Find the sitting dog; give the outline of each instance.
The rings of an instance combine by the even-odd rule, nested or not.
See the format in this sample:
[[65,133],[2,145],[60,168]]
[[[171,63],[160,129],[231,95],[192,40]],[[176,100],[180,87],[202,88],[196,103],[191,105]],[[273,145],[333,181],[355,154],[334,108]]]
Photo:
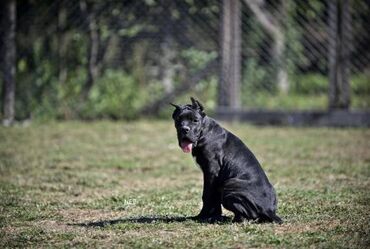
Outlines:
[[202,105],[192,97],[191,100],[192,104],[181,105],[171,104],[176,108],[173,113],[172,117],[174,121],[177,132],[178,144],[185,153],[191,153],[202,170],[204,182],[202,199],[203,206],[197,218],[201,220],[212,221],[222,220],[222,213],[221,204],[227,209],[233,212],[235,216],[232,222],[240,222],[244,220],[253,220],[259,222],[271,222],[282,223],[282,220],[276,215],[277,203],[275,191],[254,155],[239,138],[219,125],[216,121],[206,115]]

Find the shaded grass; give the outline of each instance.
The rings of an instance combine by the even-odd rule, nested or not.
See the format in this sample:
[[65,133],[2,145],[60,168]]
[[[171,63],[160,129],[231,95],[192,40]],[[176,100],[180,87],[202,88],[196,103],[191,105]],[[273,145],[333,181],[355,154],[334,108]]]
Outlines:
[[256,154],[277,190],[279,201],[279,214],[285,221],[284,225],[247,223],[235,224],[230,222],[232,214],[225,210],[227,218],[224,222],[213,224],[199,223],[189,218],[199,213],[201,203],[202,175],[189,156],[181,153],[177,145],[174,129],[170,121],[106,122],[89,123],[75,122],[36,124],[26,127],[0,128],[0,247],[96,247],[107,246],[132,248],[164,247],[221,248],[275,247],[290,248],[314,247],[329,248],[365,248],[369,246],[370,200],[369,194],[370,180],[370,129],[346,129],[257,127],[240,124],[225,124],[228,128],[244,140]]

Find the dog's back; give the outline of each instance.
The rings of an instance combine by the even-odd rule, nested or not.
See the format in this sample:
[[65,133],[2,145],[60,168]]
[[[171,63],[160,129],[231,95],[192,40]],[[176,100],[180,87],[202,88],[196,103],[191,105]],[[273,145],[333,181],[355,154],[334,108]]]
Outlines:
[[[277,203],[275,191],[257,159],[249,149],[237,136],[220,126],[215,120],[208,118],[211,129],[211,133],[214,138],[211,144],[208,144],[208,148],[202,148],[219,155],[211,155],[212,157],[220,159],[220,169],[218,173],[218,179],[222,193],[222,202],[225,207],[238,215],[248,219],[258,220],[264,222],[274,222],[281,223],[282,221],[276,214]],[[202,170],[210,170],[206,168]]]

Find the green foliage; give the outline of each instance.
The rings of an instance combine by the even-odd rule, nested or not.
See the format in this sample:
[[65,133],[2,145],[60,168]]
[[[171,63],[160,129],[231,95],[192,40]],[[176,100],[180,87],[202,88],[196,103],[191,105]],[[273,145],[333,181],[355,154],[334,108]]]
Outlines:
[[[177,96],[173,102],[182,104],[189,103],[189,96],[192,96],[200,100],[204,106],[206,110],[207,114],[212,114],[216,107],[218,78],[213,76],[206,80],[200,81],[195,87],[191,89],[187,92],[179,96]],[[172,115],[173,108],[169,106],[169,108],[165,108],[160,112],[159,117],[166,119]]]
[[[329,79],[327,76],[320,74],[315,74],[312,73],[308,74],[301,74],[291,78],[294,82],[291,89],[292,92],[298,94],[305,94],[309,95],[320,94],[327,94],[329,85]],[[355,96],[360,96],[370,95],[370,75],[367,73],[357,74],[353,75],[350,79],[350,84],[352,92]]]
[[[18,7],[25,14],[17,21],[17,57],[16,110],[17,119],[35,118],[39,119],[118,118],[131,119],[139,117],[137,111],[146,103],[160,99],[165,92],[161,79],[162,70],[163,42],[168,40],[175,55],[171,60],[175,65],[173,85],[176,86],[205,65],[209,61],[217,57],[217,32],[219,28],[220,4],[216,1],[203,1],[187,0],[180,3],[153,0],[137,1],[87,1],[89,11],[94,14],[98,33],[98,65],[101,75],[97,79],[87,99],[82,98],[82,90],[87,78],[88,53],[90,41],[88,19],[81,12],[79,1],[55,4],[55,1],[48,0],[38,3],[31,1],[20,2]],[[327,61],[325,56],[320,56],[320,49],[309,57],[309,50],[322,47],[327,29],[326,25],[320,25],[327,14],[327,6],[323,1],[314,0],[310,1],[282,1],[278,3],[267,1],[264,9],[270,12],[279,28],[284,34],[284,56],[279,63],[272,56],[274,46],[273,39],[246,5],[242,5],[243,74],[241,98],[244,107],[303,109],[318,108],[323,109],[327,107],[328,78],[318,73],[327,71]],[[192,89],[175,99],[180,103],[187,102],[189,94],[199,97],[210,111],[216,107],[217,97],[218,71],[210,77],[202,81]],[[370,104],[370,80],[369,72],[351,75],[352,108],[368,108]],[[369,10],[364,1],[354,1],[353,6],[357,14],[353,22],[353,35],[366,41],[368,35],[363,35]],[[281,95],[278,90],[276,76],[280,62],[285,68],[289,77],[290,90],[288,95]],[[354,46],[351,57],[367,52],[360,47]],[[67,72],[66,79],[60,81],[58,73],[62,67]],[[64,9],[66,16],[64,27],[60,15]],[[316,35],[309,35],[308,28],[315,28]],[[164,110],[161,117],[167,117],[170,110]],[[313,48],[307,47],[303,41],[312,43]]]
[[298,94],[309,95],[322,94],[326,94],[328,93],[328,89],[329,81],[328,77],[321,74],[303,74],[299,75],[294,76],[296,77],[291,77],[295,84],[292,84],[291,92]]
[[366,73],[354,75],[351,79],[351,88],[353,93],[357,95],[362,95],[360,96],[366,95],[370,96],[370,72],[366,72]]
[[91,90],[86,107],[83,111],[82,116],[87,118],[106,117],[117,119],[120,118],[132,119],[137,115],[137,111],[144,100],[143,98],[143,94],[137,83],[134,81],[133,77],[119,71],[107,70],[103,76],[97,81]]
[[28,118],[31,116],[39,118],[55,118],[57,115],[56,109],[59,103],[57,98],[58,92],[58,86],[54,70],[55,69],[50,61],[46,60],[39,60],[37,70],[32,74],[25,70],[22,70],[22,66],[18,65],[20,71],[17,75],[16,100],[16,112],[17,118]]
[[274,89],[269,89],[269,79],[271,78],[267,69],[264,67],[257,64],[256,60],[255,60],[251,58],[247,60],[245,64],[245,68],[243,74],[243,85],[242,83],[243,90],[243,94],[241,95],[248,94],[258,92],[272,92],[270,91]]
[[282,27],[284,34],[285,44],[284,51],[284,55],[282,59],[281,66],[285,67],[288,73],[289,89],[294,86],[291,78],[294,78],[295,75],[300,74],[299,69],[300,67],[303,68],[307,66],[311,63],[309,59],[304,53],[304,47],[302,42],[304,31],[300,23],[296,21],[299,17],[299,12],[301,11],[299,8],[303,3],[298,4],[294,1],[286,1],[286,9],[287,15],[283,17],[284,22],[281,22]]
[[[260,89],[259,87],[269,76],[264,68],[257,66],[253,60],[250,60],[247,65],[244,79],[242,87],[242,102],[244,106],[251,108],[257,108],[299,110],[320,109],[325,110],[328,105],[328,88],[329,80],[327,76],[320,74],[299,74],[290,77],[291,85],[289,94],[281,94],[268,91],[264,88]],[[352,91],[351,100],[351,105],[354,109],[370,107],[370,77],[366,74],[353,75],[350,82]]]
[[193,48],[188,48],[190,49],[186,49],[181,52],[181,56],[188,62],[192,72],[202,69],[206,64],[208,62],[217,57],[217,53],[213,51],[211,52],[204,51]]
[[242,15],[244,25],[249,27],[246,32],[243,32],[243,37],[247,42],[243,52],[245,55],[245,59],[242,63],[242,95],[241,93],[242,103],[247,103],[247,99],[249,99],[251,95],[257,91],[260,92],[268,92],[275,93],[277,89],[275,80],[276,70],[276,61],[273,61],[270,57],[267,59],[263,56],[259,56],[265,53],[269,48],[266,47],[266,41],[271,39],[268,34],[257,20],[251,12],[251,15]]

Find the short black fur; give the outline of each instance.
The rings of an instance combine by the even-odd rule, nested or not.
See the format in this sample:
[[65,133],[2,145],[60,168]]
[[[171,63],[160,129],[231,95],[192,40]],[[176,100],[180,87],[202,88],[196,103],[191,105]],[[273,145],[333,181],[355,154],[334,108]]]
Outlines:
[[214,120],[206,115],[202,105],[195,99],[191,98],[192,104],[182,105],[171,104],[176,108],[172,116],[174,120],[180,147],[187,147],[191,152],[196,161],[202,169],[204,182],[202,199],[204,205],[197,218],[202,220],[215,221],[221,218],[222,212],[221,205],[235,214],[234,221],[239,222],[245,220],[252,220],[260,222],[271,222],[282,223],[281,218],[276,215],[277,203],[275,191],[255,156],[240,139],[230,132],[223,128]]

